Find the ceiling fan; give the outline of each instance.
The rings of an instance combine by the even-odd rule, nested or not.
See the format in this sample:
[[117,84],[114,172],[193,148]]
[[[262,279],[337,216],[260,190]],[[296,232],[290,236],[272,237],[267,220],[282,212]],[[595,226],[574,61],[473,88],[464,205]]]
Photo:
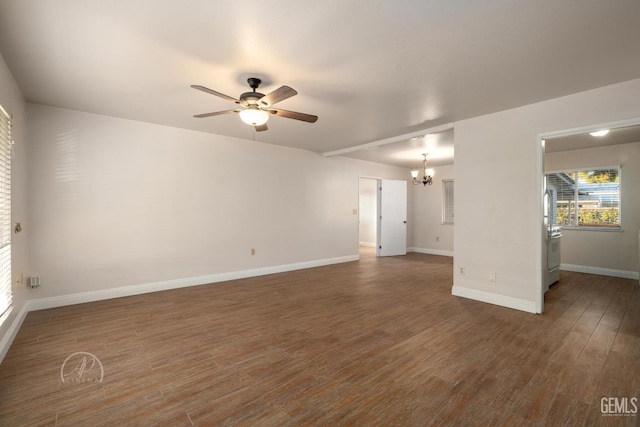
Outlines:
[[232,97],[200,85],[191,85],[192,88],[208,93],[238,104],[238,108],[215,112],[194,115],[195,118],[202,118],[232,113],[238,113],[244,122],[254,127],[256,131],[266,131],[268,128],[266,123],[271,115],[298,120],[311,123],[315,123],[319,117],[303,113],[285,110],[272,107],[276,103],[296,95],[297,91],[287,86],[282,86],[266,95],[255,91],[261,83],[260,78],[250,77],[247,81],[253,92],[248,92],[242,93],[238,100]]

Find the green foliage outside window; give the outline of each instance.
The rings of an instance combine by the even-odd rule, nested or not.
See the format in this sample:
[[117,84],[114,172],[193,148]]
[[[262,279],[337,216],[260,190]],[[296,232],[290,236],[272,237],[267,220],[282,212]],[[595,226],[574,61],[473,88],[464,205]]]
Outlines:
[[594,184],[597,183],[601,183],[620,182],[620,176],[616,168],[611,170],[604,170],[586,171],[582,171],[578,172],[578,178],[579,182]]
[[[578,212],[578,224],[582,226],[619,226],[619,210],[615,208],[580,208]],[[566,208],[558,208],[556,212],[557,225],[569,226],[570,224],[568,209]]]

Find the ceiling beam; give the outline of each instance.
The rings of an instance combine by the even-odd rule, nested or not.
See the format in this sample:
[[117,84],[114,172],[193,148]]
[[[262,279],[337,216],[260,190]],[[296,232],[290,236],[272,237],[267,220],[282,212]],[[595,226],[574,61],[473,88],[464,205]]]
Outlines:
[[390,144],[408,140],[415,137],[425,136],[430,134],[443,132],[454,128],[454,122],[449,123],[409,133],[368,143],[346,148],[322,153],[323,157],[330,157],[337,156],[358,151]]

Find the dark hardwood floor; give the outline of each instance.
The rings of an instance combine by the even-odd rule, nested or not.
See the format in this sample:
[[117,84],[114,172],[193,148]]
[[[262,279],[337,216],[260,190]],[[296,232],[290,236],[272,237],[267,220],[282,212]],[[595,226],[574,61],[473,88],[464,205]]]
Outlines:
[[97,426],[136,425],[201,426],[224,425],[506,425],[639,425],[640,414],[602,415],[601,398],[640,399],[640,298],[638,281],[566,272],[546,296],[546,313],[535,315],[451,296],[452,259],[421,254],[379,259],[366,254],[357,262],[33,312],[29,314],[0,368],[0,426],[58,425]]

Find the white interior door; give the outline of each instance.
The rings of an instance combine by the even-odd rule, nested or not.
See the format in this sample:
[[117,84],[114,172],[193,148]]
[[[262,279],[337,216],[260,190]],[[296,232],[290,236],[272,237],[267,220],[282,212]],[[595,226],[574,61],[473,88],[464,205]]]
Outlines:
[[403,180],[378,180],[378,211],[377,256],[393,256],[406,254],[407,218],[407,182]]

